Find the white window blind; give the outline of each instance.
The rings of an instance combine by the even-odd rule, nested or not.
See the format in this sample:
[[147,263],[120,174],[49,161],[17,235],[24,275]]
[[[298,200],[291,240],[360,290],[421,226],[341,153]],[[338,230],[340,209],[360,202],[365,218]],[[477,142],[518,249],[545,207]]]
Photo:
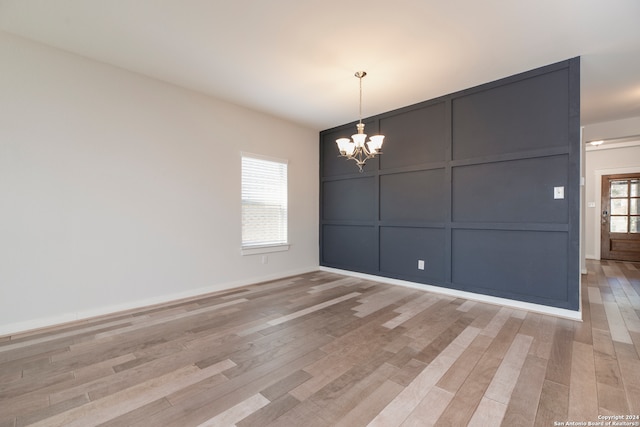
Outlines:
[[242,153],[242,249],[248,249],[269,246],[286,245],[288,240],[287,231],[287,162],[244,153]]

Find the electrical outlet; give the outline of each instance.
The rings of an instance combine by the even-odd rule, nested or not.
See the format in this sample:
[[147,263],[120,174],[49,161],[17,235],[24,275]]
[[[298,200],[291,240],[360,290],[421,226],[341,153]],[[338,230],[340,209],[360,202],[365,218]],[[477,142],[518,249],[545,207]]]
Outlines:
[[423,260],[418,260],[418,269],[420,270],[424,270],[425,268],[425,261]]
[[554,199],[564,199],[564,187],[562,186],[558,186],[560,187],[554,187]]

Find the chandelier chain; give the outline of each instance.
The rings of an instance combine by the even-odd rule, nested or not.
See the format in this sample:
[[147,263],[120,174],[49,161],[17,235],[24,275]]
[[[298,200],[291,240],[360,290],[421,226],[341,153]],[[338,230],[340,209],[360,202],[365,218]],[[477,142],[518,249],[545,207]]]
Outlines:
[[359,123],[362,123],[362,77],[364,76],[359,76],[360,75],[356,74],[357,75],[359,79]]

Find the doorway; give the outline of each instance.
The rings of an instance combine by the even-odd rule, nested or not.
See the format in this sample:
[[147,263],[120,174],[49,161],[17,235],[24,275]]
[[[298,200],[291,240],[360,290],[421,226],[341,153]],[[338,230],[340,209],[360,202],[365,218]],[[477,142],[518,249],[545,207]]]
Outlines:
[[601,259],[605,259],[640,262],[640,173],[632,174],[602,175],[601,208]]

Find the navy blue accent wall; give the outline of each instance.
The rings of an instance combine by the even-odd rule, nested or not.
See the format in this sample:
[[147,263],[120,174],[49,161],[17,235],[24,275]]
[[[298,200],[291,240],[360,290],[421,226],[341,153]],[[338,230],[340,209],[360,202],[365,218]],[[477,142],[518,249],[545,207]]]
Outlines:
[[[386,136],[382,155],[367,162],[362,174],[354,163],[338,156],[335,139],[355,133],[355,122],[320,132],[320,265],[573,310],[579,310],[579,179],[580,157],[579,124],[579,57],[365,119],[368,134],[380,132]],[[554,187],[564,187],[565,199],[554,199]],[[425,270],[418,270],[418,260],[425,260]]]

